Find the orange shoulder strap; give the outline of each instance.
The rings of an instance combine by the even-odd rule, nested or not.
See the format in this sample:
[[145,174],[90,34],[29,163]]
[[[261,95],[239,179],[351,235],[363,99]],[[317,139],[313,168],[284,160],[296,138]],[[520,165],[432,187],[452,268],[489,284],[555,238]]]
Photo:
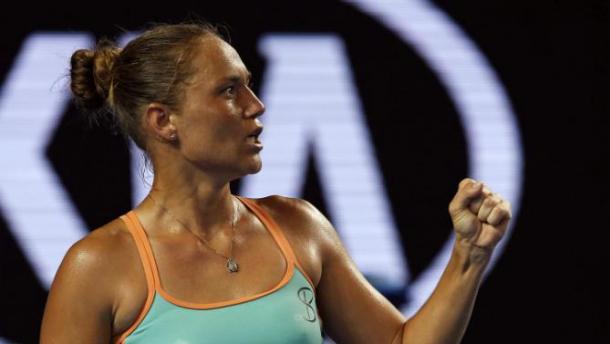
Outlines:
[[151,306],[154,299],[155,285],[155,279],[158,278],[156,267],[145,232],[141,227],[133,210],[120,217],[125,223],[135,242],[144,271],[147,284],[147,297],[144,305],[133,324],[115,340],[115,343],[123,343],[129,334],[131,334],[143,320]]
[[244,197],[236,196],[245,204],[260,218],[263,223],[269,230],[276,241],[277,241],[289,262],[294,263],[308,280],[313,287],[314,284],[298,260],[289,242],[284,235],[278,224],[273,219],[266,211],[252,200]]

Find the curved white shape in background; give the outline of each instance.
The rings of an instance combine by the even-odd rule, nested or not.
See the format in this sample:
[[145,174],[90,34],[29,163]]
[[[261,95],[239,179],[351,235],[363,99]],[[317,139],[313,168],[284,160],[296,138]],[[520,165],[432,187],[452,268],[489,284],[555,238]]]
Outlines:
[[[491,66],[472,40],[441,10],[430,1],[418,0],[348,0],[354,7],[374,18],[391,30],[415,51],[423,59],[445,87],[455,106],[463,124],[469,158],[470,176],[483,181],[513,205],[513,215],[517,214],[521,192],[523,163],[521,141],[516,119],[505,91]],[[405,315],[409,316],[415,313],[429,297],[436,285],[449,259],[454,239],[452,235],[425,271],[412,281],[407,289],[407,299],[411,300],[402,310]],[[495,251],[487,271],[493,266],[509,239],[512,225]]]
[[52,33],[38,32],[30,35],[25,40],[0,90],[0,205],[8,226],[43,287],[48,289],[67,249],[87,233],[87,227],[46,156],[46,150],[64,113],[69,96],[65,89],[54,87],[64,73],[72,52],[81,47],[91,45],[91,35],[83,33]]
[[270,194],[278,194],[299,198],[307,178],[308,155],[313,156],[320,187],[325,199],[328,212],[343,242],[359,269],[370,279],[400,291],[408,279],[408,265],[402,251],[398,230],[392,217],[391,208],[366,120],[343,41],[334,34],[300,34],[270,33],[260,38],[259,49],[267,62],[260,94],[268,109],[261,119],[266,129],[260,137],[266,148],[262,151],[263,170],[244,179],[240,191],[249,197],[263,197]]

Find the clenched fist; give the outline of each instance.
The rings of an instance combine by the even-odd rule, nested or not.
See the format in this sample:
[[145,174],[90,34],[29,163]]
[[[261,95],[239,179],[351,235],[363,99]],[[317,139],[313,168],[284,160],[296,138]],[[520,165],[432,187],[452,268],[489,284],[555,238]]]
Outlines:
[[497,195],[491,192],[483,183],[467,178],[461,181],[457,192],[449,206],[449,211],[453,224],[456,235],[456,239],[461,243],[475,248],[479,248],[491,254],[497,243],[501,240],[505,233],[511,216],[511,208],[509,203]]

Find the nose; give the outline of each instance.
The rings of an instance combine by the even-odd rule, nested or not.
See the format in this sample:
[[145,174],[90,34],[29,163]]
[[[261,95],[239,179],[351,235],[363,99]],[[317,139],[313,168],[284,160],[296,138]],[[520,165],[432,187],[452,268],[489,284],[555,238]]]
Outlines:
[[253,117],[255,118],[260,116],[264,113],[266,109],[263,103],[250,88],[247,88],[249,97],[248,98],[248,104],[246,109],[245,114],[247,118]]

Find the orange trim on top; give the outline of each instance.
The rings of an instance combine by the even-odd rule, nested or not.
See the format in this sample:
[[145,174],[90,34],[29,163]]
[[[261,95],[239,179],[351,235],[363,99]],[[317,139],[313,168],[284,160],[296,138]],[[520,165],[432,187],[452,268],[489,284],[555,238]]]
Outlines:
[[115,343],[122,344],[125,340],[137,327],[141,323],[152,306],[155,290],[168,301],[178,306],[195,309],[208,309],[222,307],[241,303],[259,298],[274,292],[288,283],[294,274],[295,264],[314,290],[315,286],[303,267],[298,260],[290,244],[277,224],[263,209],[250,199],[235,196],[240,200],[254,213],[268,230],[283,254],[286,262],[286,270],[283,277],[276,286],[269,290],[254,295],[231,300],[206,304],[201,304],[179,300],[167,293],[162,287],[159,273],[151,246],[146,233],[133,209],[121,217],[134,239],[144,270],[148,289],[146,301],[133,324],[119,336]]
[[148,237],[147,233],[142,226],[140,221],[136,213],[133,210],[128,213],[128,216],[132,221],[134,223],[134,227],[138,230],[135,231],[140,234],[141,240],[143,245],[143,249],[147,258],[148,263],[152,272],[152,279],[154,283],[154,288],[157,292],[160,285],[160,278],[155,258]]
[[[159,272],[151,245],[146,236],[146,232],[139,221],[135,212],[131,211],[129,214],[132,218],[137,228],[137,232],[141,232],[143,236],[143,247],[151,267],[155,290],[165,299],[169,302],[182,307],[194,309],[206,309],[217,308],[241,303],[259,298],[273,292],[287,284],[294,274],[294,266],[299,264],[295,260],[294,254],[289,245],[277,227],[277,224],[270,219],[266,214],[259,209],[252,208],[252,203],[245,201],[247,207],[254,212],[271,234],[274,240],[279,247],[286,261],[286,269],[284,275],[277,285],[271,289],[257,294],[236,299],[212,303],[202,304],[181,300],[174,297],[163,289]],[[242,201],[245,199],[237,197]]]
[[303,275],[308,281],[311,286],[315,289],[315,286],[311,279],[306,272],[302,265],[299,261],[292,247],[280,228],[280,226],[274,221],[272,217],[257,204],[251,200],[238,196],[237,197],[249,207],[257,215],[261,218],[265,219],[269,224],[268,228],[270,228],[272,235],[278,237],[279,241],[281,241],[283,246],[299,269]]
[[235,305],[257,299],[272,293],[287,284],[288,284],[294,273],[294,266],[289,264],[283,277],[277,285],[271,289],[257,294],[230,300],[203,304],[186,301],[175,298],[162,289],[157,289],[160,295],[169,302],[175,305],[186,308],[202,310],[218,308]]
[[154,275],[148,262],[149,258],[146,253],[144,241],[146,239],[142,238],[143,233],[139,232],[137,227],[131,217],[134,216],[132,211],[120,217],[125,223],[135,242],[144,271],[147,284],[147,297],[145,303],[140,311],[133,324],[118,337],[115,343],[124,343],[125,339],[132,333],[143,320],[150,309],[154,298]]

